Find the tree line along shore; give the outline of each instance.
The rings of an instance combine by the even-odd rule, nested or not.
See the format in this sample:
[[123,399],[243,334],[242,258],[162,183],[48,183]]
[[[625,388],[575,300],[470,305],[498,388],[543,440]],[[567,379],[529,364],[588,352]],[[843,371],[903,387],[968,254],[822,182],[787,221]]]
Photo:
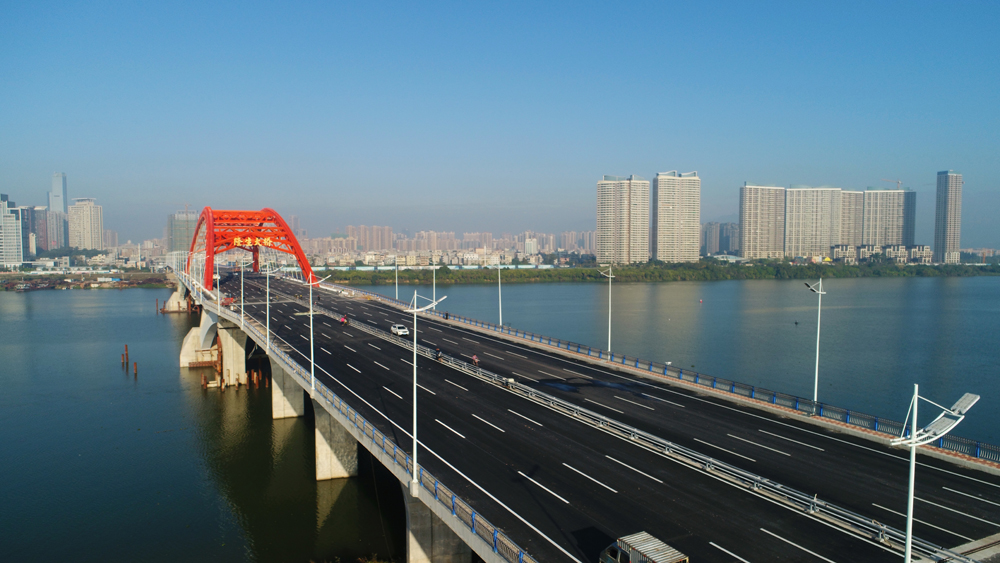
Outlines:
[[[680,264],[646,264],[620,267],[613,270],[616,282],[649,282],[796,279],[880,277],[966,277],[988,275],[1000,275],[1000,265],[994,264],[980,266],[962,265],[924,265],[862,264],[857,265],[825,264],[794,265],[789,263],[767,262],[747,264],[722,264],[703,262]],[[590,282],[606,282],[607,278],[601,275],[601,268],[570,267],[545,269],[504,269],[501,274],[503,283]],[[497,282],[496,269],[450,269],[445,266],[436,270],[436,284],[488,284]],[[348,285],[376,285],[395,284],[396,271],[387,269],[374,271],[348,270],[331,271],[331,282]],[[432,284],[432,272],[428,270],[399,270],[399,284]]]

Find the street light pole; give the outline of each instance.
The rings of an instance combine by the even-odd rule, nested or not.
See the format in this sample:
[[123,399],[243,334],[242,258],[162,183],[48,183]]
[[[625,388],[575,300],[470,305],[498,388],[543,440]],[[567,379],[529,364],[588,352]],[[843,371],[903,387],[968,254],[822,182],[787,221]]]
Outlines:
[[443,296],[440,300],[435,300],[422,308],[418,307],[418,297],[416,289],[412,302],[412,309],[403,312],[413,312],[413,358],[412,360],[413,372],[412,405],[412,476],[410,484],[410,493],[412,497],[417,498],[419,493],[419,476],[417,468],[417,448],[418,444],[417,431],[417,351],[418,347],[417,340],[417,313],[421,312],[436,306],[439,302],[444,300],[447,296]]
[[311,391],[314,395],[315,389],[315,372],[314,349],[314,323],[313,300],[313,286],[327,279],[333,275],[328,276],[322,280],[315,280],[315,274],[310,272],[309,293],[309,298],[310,336],[310,354],[311,376]]
[[609,314],[608,319],[608,345],[607,350],[611,353],[611,343],[612,315],[611,311],[612,301],[611,291],[612,289],[611,282],[614,277],[612,271],[612,267],[609,263],[607,273],[601,271],[601,274],[609,279],[609,306],[608,310]]
[[499,317],[499,325],[503,328],[502,311],[502,295],[501,272],[501,265],[499,264],[497,265],[498,275],[498,295]]
[[[963,420],[967,412],[980,399],[979,395],[965,393],[949,410],[925,398],[919,396],[919,386],[914,383],[914,393],[910,407],[912,418],[909,437],[905,437],[906,427],[905,423],[900,438],[891,440],[890,444],[894,446],[905,446],[910,448],[909,478],[907,506],[906,534],[904,552],[904,563],[912,563],[912,527],[915,486],[916,452],[916,447],[941,439]],[[931,423],[918,431],[918,420],[917,416],[918,404],[921,399],[943,410]]]
[[815,372],[814,385],[813,412],[814,416],[816,413],[818,398],[818,383],[819,361],[820,335],[821,307],[822,297],[825,293],[822,288],[822,278],[815,284],[811,285],[807,283],[805,284],[810,290],[818,295],[817,331],[816,348]]
[[398,288],[398,254],[394,260],[395,270],[395,298],[398,302],[399,297]]

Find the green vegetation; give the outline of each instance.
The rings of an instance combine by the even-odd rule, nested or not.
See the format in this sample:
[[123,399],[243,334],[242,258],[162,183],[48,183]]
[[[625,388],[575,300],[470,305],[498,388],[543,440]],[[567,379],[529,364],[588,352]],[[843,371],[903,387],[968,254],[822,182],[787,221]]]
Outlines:
[[[953,265],[943,266],[914,265],[906,266],[883,263],[851,265],[830,264],[822,265],[792,265],[786,262],[761,261],[750,264],[729,264],[706,258],[698,263],[682,264],[667,264],[652,262],[637,266],[623,267],[614,271],[617,282],[717,281],[724,280],[783,279],[849,278],[868,277],[963,277],[985,275],[1000,275],[1000,265],[978,266]],[[584,268],[572,267],[568,268],[502,270],[503,283],[571,282],[605,282],[597,267]],[[496,269],[459,270],[440,267],[436,276],[437,284],[461,284],[496,283]],[[332,271],[335,283],[362,285],[394,284],[396,273],[392,270],[374,271]],[[399,279],[400,284],[430,284],[432,280],[431,270],[400,270]]]

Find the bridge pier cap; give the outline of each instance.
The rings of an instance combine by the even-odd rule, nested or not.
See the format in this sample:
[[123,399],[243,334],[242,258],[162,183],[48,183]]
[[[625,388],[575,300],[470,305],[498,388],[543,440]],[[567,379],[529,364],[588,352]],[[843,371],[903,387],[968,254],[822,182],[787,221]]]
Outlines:
[[295,257],[306,281],[315,282],[316,278],[306,256],[292,231],[280,215],[272,209],[266,208],[259,211],[225,210],[215,210],[206,206],[199,217],[185,268],[186,273],[191,274],[191,255],[202,252],[205,254],[205,267],[203,285],[208,290],[214,289],[214,264],[216,255],[237,248],[250,252],[253,256],[253,272],[259,272],[259,248],[268,248],[289,254]]

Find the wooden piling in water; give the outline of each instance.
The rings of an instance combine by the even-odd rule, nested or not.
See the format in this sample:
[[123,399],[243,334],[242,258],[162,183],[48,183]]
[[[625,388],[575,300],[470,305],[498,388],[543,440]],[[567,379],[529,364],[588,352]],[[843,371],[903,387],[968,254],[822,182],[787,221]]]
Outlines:
[[125,353],[121,354],[121,361],[123,369],[124,369],[127,367],[125,359]]
[[135,375],[137,376],[137,362],[133,362],[134,374]]

